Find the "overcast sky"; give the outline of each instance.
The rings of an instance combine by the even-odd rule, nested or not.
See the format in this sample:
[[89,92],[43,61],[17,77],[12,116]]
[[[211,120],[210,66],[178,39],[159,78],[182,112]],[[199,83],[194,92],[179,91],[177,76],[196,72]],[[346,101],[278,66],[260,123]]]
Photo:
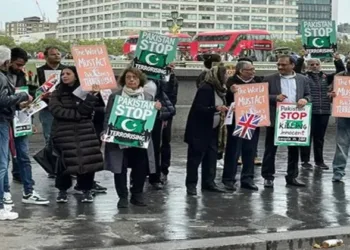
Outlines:
[[[29,16],[40,16],[39,10],[36,4],[36,0],[0,0],[0,22],[17,21]],[[51,21],[57,21],[57,0],[37,0],[39,3],[42,10],[45,14],[47,19]],[[350,23],[350,17],[349,13],[350,7],[350,0],[332,0],[339,2],[339,22],[345,23],[346,22]]]

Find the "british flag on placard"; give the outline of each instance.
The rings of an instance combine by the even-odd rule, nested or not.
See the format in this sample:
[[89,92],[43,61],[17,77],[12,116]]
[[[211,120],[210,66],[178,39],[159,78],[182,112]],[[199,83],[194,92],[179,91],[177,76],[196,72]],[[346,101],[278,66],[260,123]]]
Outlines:
[[245,139],[251,140],[259,122],[261,120],[261,116],[253,114],[243,114],[235,128],[234,133],[233,131],[233,136],[237,136],[242,138]]

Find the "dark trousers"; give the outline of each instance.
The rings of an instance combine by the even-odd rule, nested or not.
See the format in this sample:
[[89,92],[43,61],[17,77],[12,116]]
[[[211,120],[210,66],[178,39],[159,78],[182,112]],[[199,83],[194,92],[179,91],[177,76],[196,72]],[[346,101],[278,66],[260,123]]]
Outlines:
[[119,198],[127,198],[128,194],[127,183],[127,167],[132,168],[131,173],[132,185],[129,191],[133,194],[138,194],[143,192],[144,185],[148,172],[148,158],[146,149],[138,148],[128,148],[123,150],[123,156],[124,160],[122,172],[119,174],[114,174],[114,181],[116,190]]
[[323,154],[324,140],[327,128],[328,127],[329,115],[312,115],[311,124],[310,142],[310,146],[302,147],[300,147],[301,159],[301,161],[306,163],[310,161],[311,146],[312,140],[313,142],[314,160],[316,165],[322,164],[324,163]]
[[202,167],[202,188],[209,187],[215,185],[214,181],[216,176],[216,166],[218,150],[218,129],[213,129],[211,135],[205,135],[211,137],[210,144],[203,150],[199,150],[191,144],[188,145],[187,161],[187,165],[186,186],[189,187],[196,187],[198,180],[198,170],[200,163]]
[[[274,127],[267,127],[266,129],[265,150],[262,165],[262,178],[269,180],[274,180],[275,168],[275,158],[278,147],[274,145]],[[292,146],[294,147],[288,147],[288,161],[287,174],[286,178],[290,180],[298,177],[299,172],[298,167],[299,151],[299,147]]]
[[167,126],[163,128],[163,121],[157,119],[155,122],[154,127],[152,131],[152,141],[153,141],[155,157],[156,173],[150,175],[149,180],[150,183],[160,183],[160,177],[161,173],[167,175],[169,172],[170,163],[171,159],[171,144],[170,146],[171,139],[172,119],[167,122]]
[[243,139],[232,135],[234,130],[234,126],[227,126],[228,133],[227,140],[224,162],[224,167],[222,179],[223,182],[236,182],[235,177],[237,173],[238,164],[238,160],[241,154],[243,165],[241,175],[241,182],[252,183],[254,176],[254,168],[255,170],[254,162],[256,154],[260,132],[260,128],[256,129],[251,140]]
[[[86,173],[88,174],[78,175],[77,176],[77,185],[80,189],[84,191],[88,191],[92,189],[93,185],[94,175],[94,173]],[[72,185],[72,180],[71,175],[66,175],[60,174],[62,175],[57,175],[56,178],[55,187],[60,190],[63,191],[65,191],[69,189]]]

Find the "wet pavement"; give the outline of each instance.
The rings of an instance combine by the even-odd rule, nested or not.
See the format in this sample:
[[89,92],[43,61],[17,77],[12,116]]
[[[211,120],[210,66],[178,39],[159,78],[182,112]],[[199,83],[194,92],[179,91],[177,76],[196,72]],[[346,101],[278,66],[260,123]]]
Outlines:
[[[99,172],[96,179],[108,188],[108,194],[97,195],[93,204],[80,204],[78,195],[71,191],[68,204],[56,204],[55,200],[57,192],[53,180],[47,178],[46,174],[33,160],[33,173],[37,191],[51,201],[50,206],[25,205],[21,203],[21,185],[10,182],[15,204],[14,210],[20,214],[20,218],[13,222],[0,222],[0,237],[4,236],[1,240],[0,249],[41,249],[45,250],[64,249],[83,249],[115,247],[137,244],[192,239],[202,239],[229,236],[251,235],[309,229],[318,229],[345,226],[350,226],[350,189],[346,187],[347,177],[343,183],[332,184],[332,171],[300,170],[300,179],[307,184],[307,188],[286,187],[284,178],[287,158],[286,149],[281,147],[278,152],[276,162],[277,171],[274,189],[263,189],[263,180],[260,175],[260,167],[256,167],[256,183],[259,187],[259,191],[239,190],[228,194],[202,193],[198,184],[198,197],[188,197],[184,186],[186,155],[186,145],[177,139],[173,144],[173,155],[171,171],[168,184],[164,191],[156,191],[149,187],[145,188],[149,207],[143,208],[131,206],[127,209],[117,210],[118,199],[114,187],[112,174],[108,172]],[[335,147],[335,128],[331,127],[328,131],[325,147],[325,162],[331,166]],[[33,135],[31,143],[31,154],[36,152],[44,145],[40,135]],[[263,154],[264,133],[261,135],[259,146],[259,155]],[[223,171],[219,169],[217,173],[218,183]]]

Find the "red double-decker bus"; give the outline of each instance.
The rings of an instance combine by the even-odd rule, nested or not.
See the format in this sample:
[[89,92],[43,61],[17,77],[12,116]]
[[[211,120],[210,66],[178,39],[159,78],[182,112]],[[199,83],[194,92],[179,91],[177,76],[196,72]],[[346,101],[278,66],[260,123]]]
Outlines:
[[[190,52],[190,48],[192,40],[191,36],[186,33],[181,33],[176,35],[168,33],[166,33],[167,36],[174,37],[179,37],[178,50],[178,51],[182,52],[180,53],[185,55],[185,54]],[[132,35],[127,38],[123,46],[123,51],[124,55],[127,55],[134,52],[136,50],[136,46],[138,41],[138,35]]]
[[273,41],[271,40],[271,36],[269,32],[264,30],[239,30],[235,31],[226,31],[206,32],[202,32],[196,35],[193,39],[191,46],[191,56],[196,60],[198,60],[199,55],[207,53],[221,53],[228,54],[234,57],[239,57],[243,56],[250,57],[258,61],[264,61],[267,59],[269,52],[273,50]]

